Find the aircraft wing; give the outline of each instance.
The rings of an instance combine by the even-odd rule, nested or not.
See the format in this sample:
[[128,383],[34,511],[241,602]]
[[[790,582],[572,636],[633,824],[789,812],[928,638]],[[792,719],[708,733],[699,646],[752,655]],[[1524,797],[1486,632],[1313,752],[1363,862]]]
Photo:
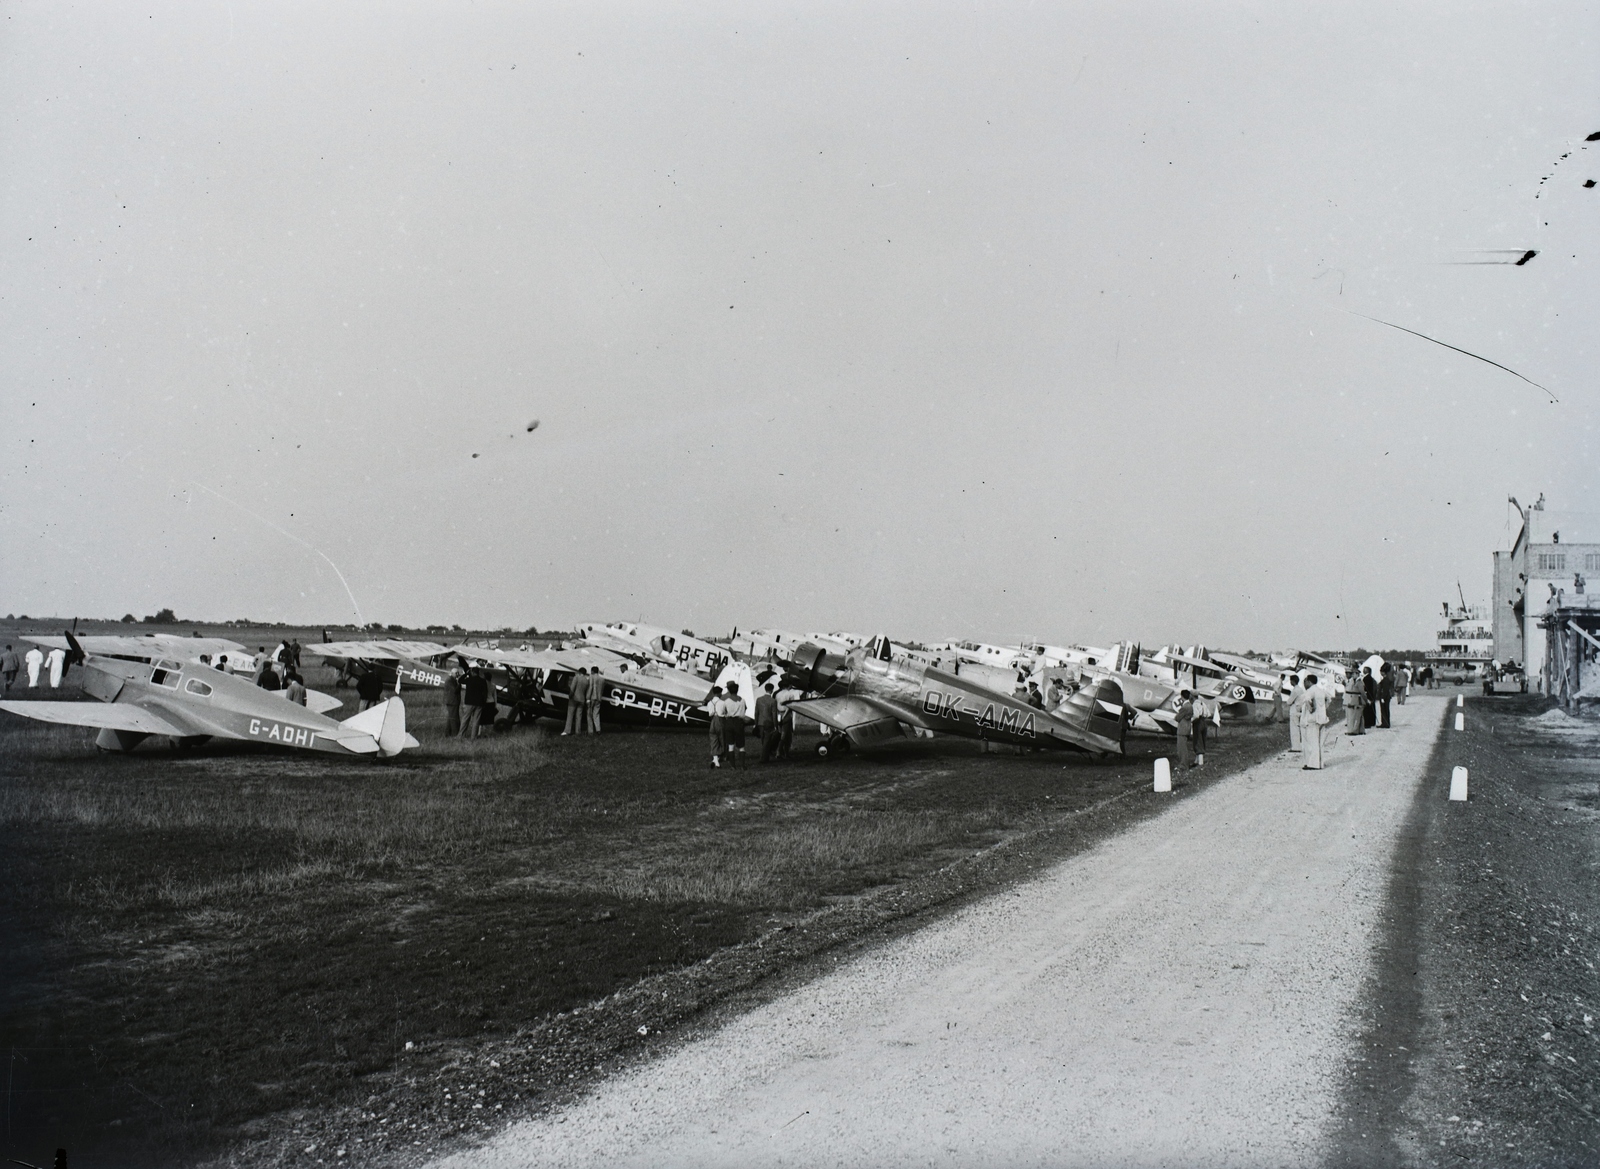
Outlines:
[[[189,661],[196,661],[202,653],[211,656],[221,653],[231,655],[249,652],[241,645],[228,639],[185,637],[173,634],[147,634],[137,636],[115,635],[85,635],[76,639],[87,655],[151,661],[163,657]],[[19,639],[50,649],[71,650],[67,638],[59,635],[24,635]]]
[[143,708],[126,703],[37,701],[0,701],[0,710],[47,722],[175,737],[211,733],[209,729],[199,730],[180,726]]
[[902,722],[906,721],[906,713],[887,703],[860,695],[797,701],[789,704],[789,710],[845,733],[856,747],[867,747],[904,736]]
[[386,640],[310,643],[303,646],[301,652],[306,655],[323,658],[336,658],[368,661],[407,658],[423,660],[434,658],[449,652],[450,647],[431,642],[384,639]]
[[450,651],[470,661],[497,666],[544,670],[571,670],[596,666],[603,668],[618,662],[634,660],[629,656],[599,647],[589,646],[563,650],[534,650],[500,649],[462,645]]

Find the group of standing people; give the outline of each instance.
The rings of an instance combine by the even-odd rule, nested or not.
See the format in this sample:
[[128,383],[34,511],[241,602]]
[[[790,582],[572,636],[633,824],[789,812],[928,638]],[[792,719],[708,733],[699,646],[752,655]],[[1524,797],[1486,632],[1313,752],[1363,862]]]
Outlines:
[[1359,675],[1352,673],[1347,677],[1344,696],[1347,735],[1364,735],[1368,729],[1391,729],[1391,702],[1404,705],[1414,677],[1408,667],[1402,667],[1397,673],[1389,663],[1383,662],[1375,679],[1369,666],[1363,666]]
[[5,691],[10,691],[25,663],[29,689],[39,687],[42,672],[48,674],[50,688],[60,688],[67,666],[65,649],[52,648],[47,655],[38,645],[31,646],[25,655],[20,658],[9,643],[0,657],[0,677],[3,677]]
[[1292,688],[1289,697],[1290,750],[1302,756],[1302,770],[1318,770],[1324,767],[1324,735],[1329,721],[1328,706],[1333,694],[1332,688],[1322,683],[1316,674],[1307,672],[1304,676],[1291,673]]
[[1194,694],[1188,689],[1181,689],[1175,709],[1176,725],[1176,742],[1180,768],[1189,769],[1204,765],[1208,732],[1212,723],[1220,727],[1220,703]]
[[[257,686],[267,691],[284,691],[289,700],[305,706],[306,690],[299,669],[300,647],[297,641],[280,642],[270,655],[260,646],[256,652],[254,680]],[[366,709],[371,704],[358,686],[358,694],[362,699],[361,709]],[[224,655],[215,668],[226,670],[226,656]]]
[[731,766],[742,766],[746,748],[745,721],[747,713],[753,714],[756,738],[761,747],[760,763],[790,758],[795,717],[790,705],[804,696],[801,691],[792,689],[778,690],[772,681],[765,684],[751,711],[740,694],[738,683],[731,681],[726,686],[714,685],[703,708],[709,716],[709,736],[712,767],[721,767],[725,758]]
[[565,727],[561,734],[601,734],[601,709],[604,697],[604,680],[598,666],[591,666],[586,673],[581,667],[574,673],[568,685],[568,705]]
[[[1391,703],[1404,704],[1416,676],[1407,665],[1397,671],[1390,663],[1382,662],[1375,677],[1370,666],[1348,672],[1343,690],[1345,735],[1364,735],[1368,729],[1391,729]],[[1328,706],[1335,693],[1333,688],[1320,682],[1315,674],[1290,674],[1291,690],[1289,700],[1290,749],[1303,757],[1302,769],[1317,770],[1323,767],[1326,728],[1329,722]]]

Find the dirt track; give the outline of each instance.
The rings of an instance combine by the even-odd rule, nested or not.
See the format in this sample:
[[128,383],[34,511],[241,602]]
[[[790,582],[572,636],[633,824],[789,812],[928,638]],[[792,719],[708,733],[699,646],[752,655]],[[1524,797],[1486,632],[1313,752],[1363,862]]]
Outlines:
[[651,1064],[606,1083],[575,1106],[511,1129],[494,1143],[447,1165],[1307,1164],[1329,1157],[1342,1071],[1351,1055],[1395,844],[1441,720],[1440,699],[1423,698],[1396,710],[1396,730],[1340,742],[1322,774],[1300,771],[1297,758],[1279,757],[1178,803],[1168,812],[1010,892],[982,901],[921,932],[889,943]]

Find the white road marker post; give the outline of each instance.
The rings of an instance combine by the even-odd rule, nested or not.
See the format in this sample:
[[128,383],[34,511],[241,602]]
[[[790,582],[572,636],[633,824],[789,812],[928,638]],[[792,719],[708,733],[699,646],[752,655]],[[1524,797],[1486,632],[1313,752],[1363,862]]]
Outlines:
[[1170,761],[1165,757],[1155,759],[1154,770],[1154,783],[1153,790],[1158,793],[1172,792]]
[[1468,778],[1468,769],[1461,766],[1453,767],[1449,795],[1449,801],[1467,802]]
[[1464,731],[1464,713],[1458,712],[1455,716],[1455,730],[1460,731]]
[[1460,708],[1464,707],[1464,694],[1458,694],[1457,699],[1456,706]]

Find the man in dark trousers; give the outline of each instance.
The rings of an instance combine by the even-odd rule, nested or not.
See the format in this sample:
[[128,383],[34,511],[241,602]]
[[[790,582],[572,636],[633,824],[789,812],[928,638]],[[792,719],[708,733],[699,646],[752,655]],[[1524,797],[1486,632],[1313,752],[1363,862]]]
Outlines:
[[3,677],[4,689],[8,692],[15,681],[21,669],[21,660],[9,643],[5,649],[3,656],[0,656],[0,677]]
[[445,733],[454,736],[460,733],[460,709],[462,690],[460,678],[456,670],[452,670],[446,674],[443,689],[445,712]]
[[1193,768],[1195,764],[1194,759],[1193,731],[1194,709],[1191,692],[1187,689],[1182,689],[1175,709],[1176,731],[1176,745],[1180,769],[1185,771]]
[[[368,668],[357,680],[356,688],[359,701],[358,708],[363,711],[379,703],[382,698],[383,685],[381,676],[377,670]],[[275,678],[275,674],[270,668],[264,677]]]
[[1371,729],[1377,725],[1377,682],[1372,676],[1370,667],[1363,666],[1362,671],[1362,684],[1365,701],[1363,708],[1363,726],[1367,729]]
[[561,735],[582,734],[586,729],[586,716],[589,693],[589,675],[580,667],[571,677],[568,684],[568,705],[565,728]]
[[795,715],[790,705],[804,698],[804,692],[791,688],[787,688],[776,695],[779,723],[779,744],[778,757],[785,760],[790,759],[795,727]]
[[769,762],[777,753],[780,745],[780,737],[778,729],[778,712],[774,685],[769,681],[755,703],[754,716],[757,736],[762,745],[761,763]]
[[1385,661],[1380,669],[1380,676],[1376,688],[1378,707],[1378,725],[1380,729],[1391,729],[1390,706],[1394,691],[1394,677],[1391,665]]
[[459,733],[461,737],[476,738],[483,717],[484,709],[488,701],[489,692],[488,681],[475,665],[468,670],[462,682],[462,695],[465,713]]

